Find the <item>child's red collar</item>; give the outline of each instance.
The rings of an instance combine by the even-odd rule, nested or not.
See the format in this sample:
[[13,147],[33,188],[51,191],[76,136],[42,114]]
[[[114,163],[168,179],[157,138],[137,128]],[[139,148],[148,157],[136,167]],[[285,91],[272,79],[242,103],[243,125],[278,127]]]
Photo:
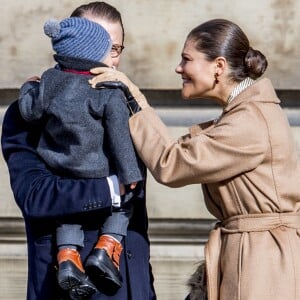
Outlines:
[[90,71],[83,71],[72,69],[65,69],[64,67],[63,71],[72,73],[76,74],[87,75],[92,75]]

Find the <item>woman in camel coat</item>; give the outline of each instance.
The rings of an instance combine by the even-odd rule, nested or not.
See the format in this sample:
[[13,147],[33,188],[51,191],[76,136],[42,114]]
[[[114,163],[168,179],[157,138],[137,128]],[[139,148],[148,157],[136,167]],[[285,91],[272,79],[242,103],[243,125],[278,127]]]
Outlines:
[[[223,106],[223,113],[218,119],[191,127],[188,134],[174,141],[165,126],[137,88],[122,74],[109,71],[94,78],[91,84],[100,87],[102,81],[117,78],[125,83],[138,103],[137,107],[130,105],[131,111],[141,110],[130,118],[131,132],[137,151],[156,180],[165,185],[172,187],[179,187],[191,184],[202,184],[206,204],[209,211],[220,221],[210,235],[205,251],[208,300],[300,300],[300,167],[296,148],[288,121],[280,106],[280,102],[269,79],[258,79],[264,72],[267,66],[267,60],[262,53],[250,47],[248,39],[237,25],[225,20],[211,20],[193,29],[188,36],[183,49],[181,62],[175,70],[183,79],[182,97],[187,99],[200,98],[211,98]],[[190,299],[198,299],[191,293]]]

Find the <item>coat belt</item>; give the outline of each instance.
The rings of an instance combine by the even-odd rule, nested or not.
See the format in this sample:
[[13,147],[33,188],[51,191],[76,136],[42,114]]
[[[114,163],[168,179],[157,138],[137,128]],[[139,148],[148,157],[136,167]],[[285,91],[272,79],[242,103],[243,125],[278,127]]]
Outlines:
[[221,222],[217,223],[215,228],[210,233],[208,241],[205,247],[205,254],[207,277],[208,300],[219,300],[220,282],[220,258],[222,242],[221,235],[224,234],[230,234],[248,232],[268,231],[282,226],[296,229],[300,229],[300,212],[295,212],[291,213],[276,213],[256,214],[240,215],[229,218]]

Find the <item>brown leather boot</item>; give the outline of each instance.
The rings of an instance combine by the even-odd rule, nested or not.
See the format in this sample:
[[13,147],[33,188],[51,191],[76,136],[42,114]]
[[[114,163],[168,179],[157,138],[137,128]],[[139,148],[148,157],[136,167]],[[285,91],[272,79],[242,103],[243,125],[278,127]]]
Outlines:
[[57,255],[58,264],[60,265],[62,263],[66,261],[70,261],[83,273],[85,272],[82,264],[79,252],[77,250],[68,248],[60,249]]
[[86,274],[83,268],[79,252],[74,249],[65,248],[58,251],[57,257],[58,263],[58,268],[57,277],[59,286],[64,290],[68,292],[71,299],[75,300],[88,299],[97,290],[94,284],[90,280]]
[[112,237],[108,235],[101,235],[95,247],[97,249],[105,249],[108,255],[111,259],[114,264],[117,268],[119,271],[119,266],[120,256],[123,249],[122,244]]
[[119,266],[120,256],[123,249],[121,243],[116,240],[112,237],[108,235],[102,235],[99,239],[95,247],[89,256],[85,264],[85,268],[90,277],[94,280],[93,281],[107,287],[111,290],[116,290],[122,286],[122,279],[121,275],[119,271]]

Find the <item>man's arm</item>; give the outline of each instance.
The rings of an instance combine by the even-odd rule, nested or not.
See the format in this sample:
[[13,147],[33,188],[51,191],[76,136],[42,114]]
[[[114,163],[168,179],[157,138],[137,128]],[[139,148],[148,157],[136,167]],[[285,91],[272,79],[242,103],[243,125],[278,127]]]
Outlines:
[[24,216],[40,218],[57,217],[102,209],[110,210],[111,204],[111,198],[108,184],[106,178],[98,179],[74,179],[64,178],[53,174],[38,155],[35,149],[40,133],[40,129],[25,122],[22,118],[16,100],[8,109],[5,115],[3,122],[1,141],[3,154],[8,166],[10,177],[11,187],[16,201]]

